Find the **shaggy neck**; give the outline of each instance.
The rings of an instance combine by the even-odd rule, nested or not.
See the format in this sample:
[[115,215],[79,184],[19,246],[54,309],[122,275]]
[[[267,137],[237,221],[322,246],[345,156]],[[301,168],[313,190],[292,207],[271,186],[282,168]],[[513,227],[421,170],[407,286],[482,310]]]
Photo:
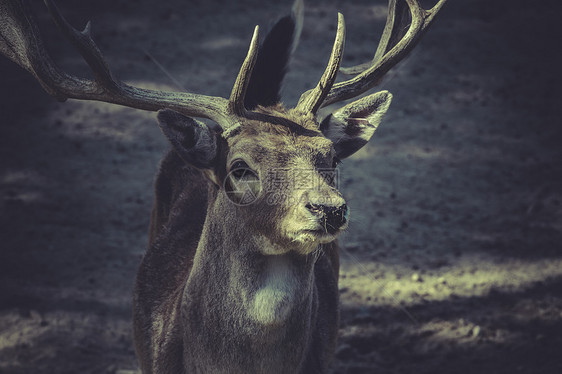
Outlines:
[[[185,349],[185,359],[190,372],[224,372],[235,373],[260,372],[277,373],[298,372],[309,343],[311,327],[314,323],[317,304],[313,270],[315,255],[304,256],[293,252],[276,255],[263,255],[264,251],[271,254],[271,248],[263,248],[272,245],[266,238],[251,235],[248,228],[239,227],[233,222],[225,222],[223,214],[209,211],[195,258],[193,268],[186,285],[182,307],[183,320],[190,343]],[[200,362],[202,367],[190,367],[189,362]],[[208,209],[213,210],[213,202]],[[240,234],[245,233],[242,240]]]

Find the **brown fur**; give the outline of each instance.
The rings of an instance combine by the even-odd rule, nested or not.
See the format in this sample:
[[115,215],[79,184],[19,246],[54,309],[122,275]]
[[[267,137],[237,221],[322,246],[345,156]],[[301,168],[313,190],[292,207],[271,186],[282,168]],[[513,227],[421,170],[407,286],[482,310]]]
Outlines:
[[[226,167],[234,158],[243,157],[262,177],[270,168],[306,168],[310,170],[330,164],[333,154],[332,143],[319,132],[313,118],[301,118],[280,108],[259,108],[260,113],[278,118],[278,124],[251,119],[244,123],[237,135],[221,142],[221,151],[214,170],[204,172],[187,165],[172,149],[163,160],[156,182],[155,201],[151,219],[149,247],[138,272],[134,298],[135,345],[143,373],[325,373],[335,348],[338,323],[338,297],[337,278],[339,270],[337,241],[323,244],[314,240],[295,241],[288,229],[306,224],[302,217],[306,212],[284,202],[272,205],[266,204],[267,192],[250,206],[235,206],[227,199],[222,187],[210,180],[225,182]],[[286,283],[268,278],[268,269],[281,274],[281,279],[289,271],[286,284],[292,284],[287,301],[282,297],[278,308],[261,314],[261,308],[270,308],[268,303],[258,304],[260,288],[271,283],[274,291]],[[338,191],[326,184],[317,191],[294,191],[288,188],[282,192],[296,197],[299,204],[311,198],[310,194],[322,194],[341,199]],[[277,294],[265,292],[266,298]],[[259,309],[252,309],[254,300]]]

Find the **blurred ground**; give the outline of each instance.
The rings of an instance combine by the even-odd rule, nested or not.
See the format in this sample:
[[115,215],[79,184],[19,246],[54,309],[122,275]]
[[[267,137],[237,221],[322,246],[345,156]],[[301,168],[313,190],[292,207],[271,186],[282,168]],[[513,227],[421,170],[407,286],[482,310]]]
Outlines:
[[[341,337],[335,364],[335,373],[562,373],[562,147],[559,34],[555,29],[561,7],[553,0],[536,3],[518,1],[452,0],[412,55],[381,85],[395,94],[389,114],[368,146],[341,166],[342,189],[351,204],[353,224],[343,238],[341,285],[342,305]],[[0,373],[114,373],[137,369],[131,334],[131,292],[136,269],[145,247],[153,180],[159,160],[167,146],[156,125],[154,114],[100,103],[71,101],[59,104],[46,95],[28,74],[4,58],[0,63]],[[227,96],[246,51],[254,24],[268,25],[290,8],[290,2],[262,1],[170,1],[157,6],[147,0],[60,1],[60,8],[76,27],[93,20],[93,34],[117,76],[136,85],[169,90],[177,89],[142,52],[147,49],[191,92]],[[351,65],[370,59],[384,23],[386,2],[373,0],[333,1],[308,0],[304,32],[284,90],[287,105],[294,105],[300,93],[316,84],[329,55],[336,24],[336,9],[345,14],[348,26],[345,64]],[[84,64],[52,25],[40,4],[33,4],[55,61],[76,74],[89,74]]]

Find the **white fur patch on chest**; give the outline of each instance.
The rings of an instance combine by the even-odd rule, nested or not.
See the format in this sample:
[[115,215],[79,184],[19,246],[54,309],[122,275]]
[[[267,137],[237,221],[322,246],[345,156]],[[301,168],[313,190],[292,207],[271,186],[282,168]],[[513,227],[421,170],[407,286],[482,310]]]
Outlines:
[[274,255],[272,256],[267,256],[263,277],[263,283],[259,285],[254,295],[250,313],[253,318],[258,322],[267,325],[274,325],[282,323],[286,321],[294,307],[297,298],[296,295],[298,283],[288,258],[284,255]]

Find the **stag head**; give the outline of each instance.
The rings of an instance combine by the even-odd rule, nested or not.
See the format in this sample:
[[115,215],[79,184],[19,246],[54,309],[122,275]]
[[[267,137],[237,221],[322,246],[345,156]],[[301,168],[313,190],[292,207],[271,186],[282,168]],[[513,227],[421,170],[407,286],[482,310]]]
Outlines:
[[[317,117],[317,111],[321,107],[335,80],[341,62],[345,37],[344,17],[340,13],[334,46],[327,67],[316,88],[303,94],[295,108],[287,109],[280,102],[277,90],[266,96],[259,90],[261,82],[272,82],[272,77],[278,77],[279,86],[283,74],[266,67],[276,57],[271,55],[272,45],[292,51],[297,38],[282,39],[292,44],[279,47],[281,31],[273,28],[258,52],[256,30],[248,53],[231,94],[229,102],[229,124],[221,133],[216,133],[203,123],[169,110],[160,110],[158,117],[160,126],[179,155],[188,163],[201,169],[218,190],[216,205],[218,214],[230,223],[230,227],[244,227],[258,234],[266,243],[261,246],[265,252],[278,254],[293,250],[305,254],[314,250],[319,244],[333,241],[339,232],[347,227],[349,210],[343,197],[337,189],[335,168],[340,160],[353,154],[368,142],[389,106],[392,96],[385,91],[371,95],[334,112],[320,122]],[[297,23],[302,19],[302,5],[297,1],[291,20]],[[300,29],[279,21],[275,28]],[[260,67],[256,74],[252,74],[255,63]]]
[[[61,71],[49,58],[26,4],[19,0],[1,0],[0,49],[5,55],[32,73],[48,92],[61,100],[68,98],[104,101],[146,110],[159,110],[158,123],[177,154],[187,163],[201,170],[213,186],[213,209],[235,227],[250,227],[267,239],[269,251],[277,253],[293,249],[307,254],[320,244],[332,241],[347,225],[349,210],[335,183],[334,170],[339,160],[349,157],[368,142],[389,107],[392,96],[386,90],[371,94],[334,111],[321,121],[316,114],[322,106],[358,96],[378,84],[384,74],[411,50],[446,0],[442,0],[431,10],[423,10],[416,0],[390,1],[387,23],[375,56],[371,62],[342,70],[356,76],[335,84],[343,54],[345,35],[344,15],[338,14],[338,26],[334,44],[327,66],[316,87],[302,94],[295,109],[282,106],[278,93],[290,53],[294,50],[302,22],[302,0],[295,1],[292,16],[278,23],[260,47],[258,26],[254,31],[249,50],[228,99],[201,95],[155,91],[133,87],[115,79],[91,36],[90,24],[82,31],[77,31],[65,21],[51,0],[44,1],[58,26],[77,48],[94,73],[94,81],[76,77]],[[220,126],[219,131],[191,117],[209,118]],[[286,35],[283,30],[297,30]]]

